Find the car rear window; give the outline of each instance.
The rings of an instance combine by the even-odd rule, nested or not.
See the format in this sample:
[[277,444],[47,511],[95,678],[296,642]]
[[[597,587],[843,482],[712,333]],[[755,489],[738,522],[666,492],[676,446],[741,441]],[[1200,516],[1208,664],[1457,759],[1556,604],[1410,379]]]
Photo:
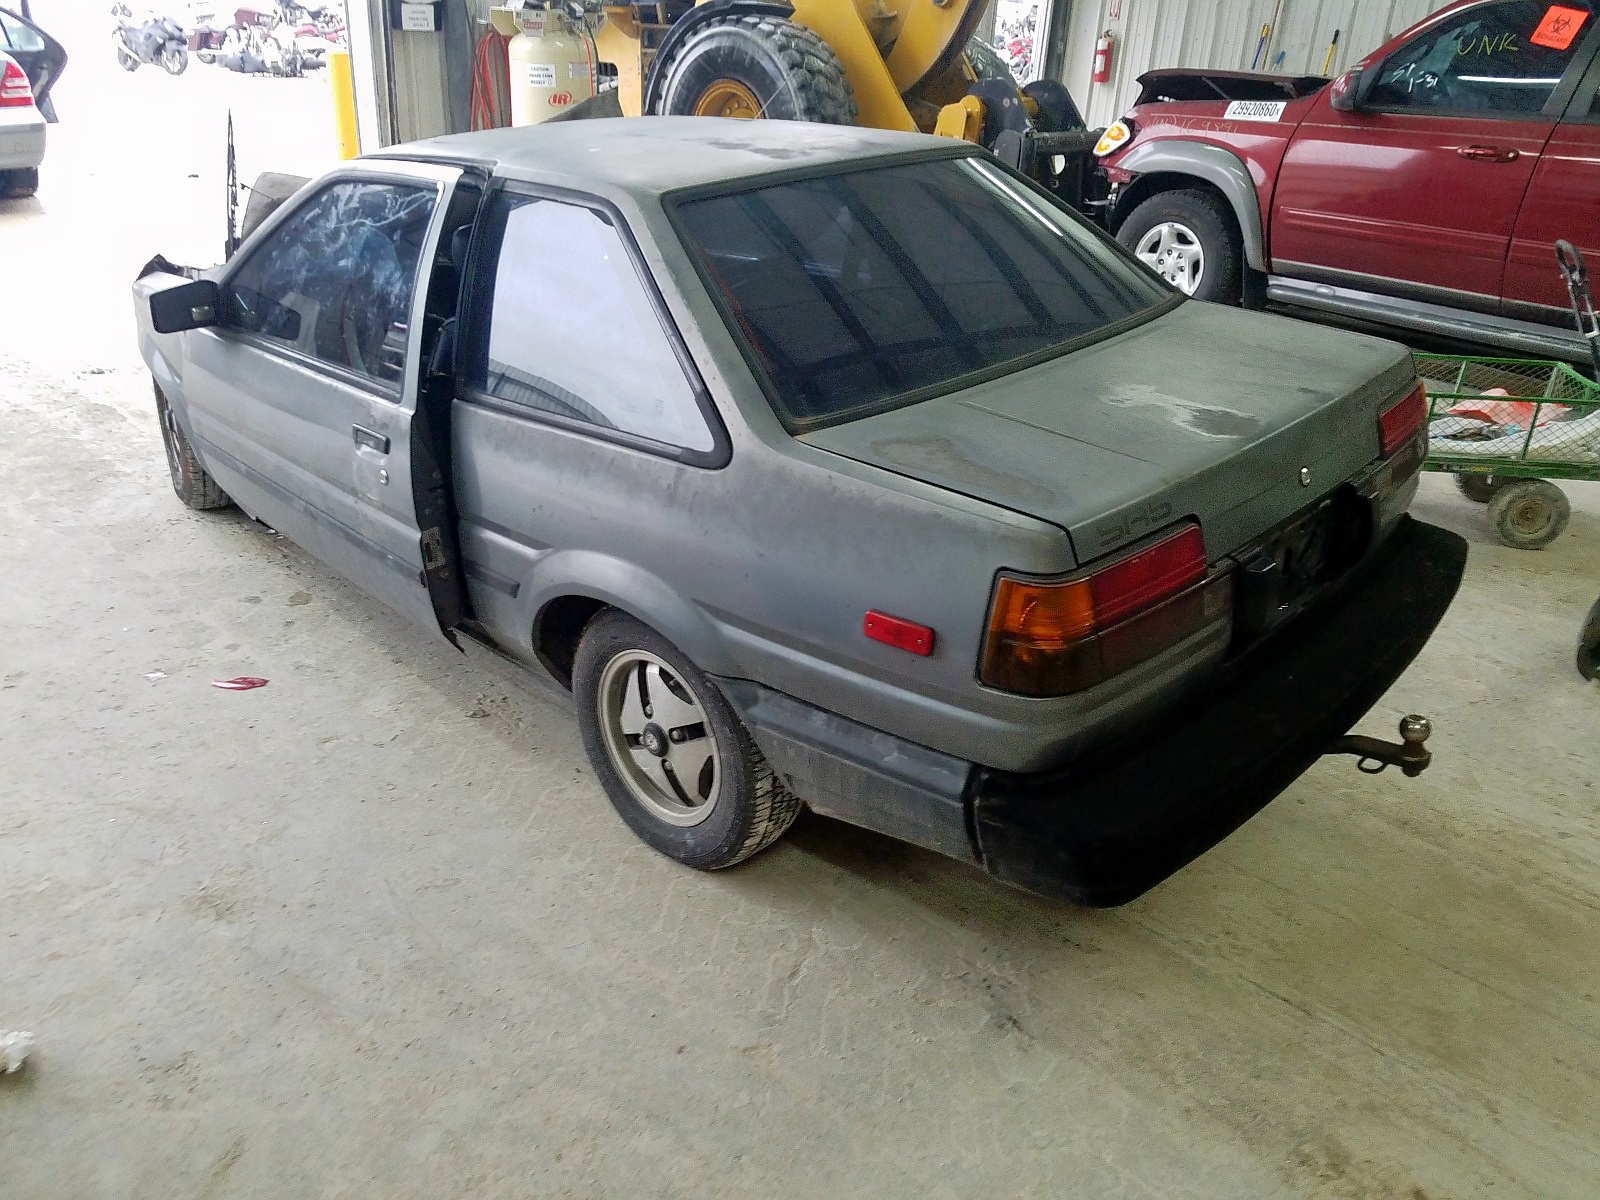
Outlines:
[[846,172],[687,201],[677,208],[681,227],[740,336],[765,374],[773,400],[791,428],[814,428],[951,390],[970,380],[1054,355],[1149,312],[1173,296],[1169,290],[1115,252],[1094,232],[998,168],[974,158],[951,158]]

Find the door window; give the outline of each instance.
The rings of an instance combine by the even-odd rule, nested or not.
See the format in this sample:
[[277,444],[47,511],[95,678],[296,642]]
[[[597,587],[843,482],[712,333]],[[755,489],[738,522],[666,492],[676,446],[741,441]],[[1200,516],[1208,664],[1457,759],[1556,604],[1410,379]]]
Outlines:
[[432,188],[387,183],[344,181],[329,185],[306,202],[259,246],[224,285],[228,324],[391,387],[399,385],[404,370],[413,295],[421,252],[437,197]]
[[1370,108],[1454,112],[1492,117],[1537,114],[1552,96],[1592,20],[1584,0],[1570,0],[1552,5],[1548,0],[1505,0],[1468,9],[1417,37],[1379,65],[1379,78],[1367,101]]
[[646,286],[621,235],[606,214],[585,206],[503,192],[494,202],[487,224],[489,259],[496,262],[492,290],[480,301],[490,320],[477,320],[477,346],[468,361],[466,384],[496,398],[554,416],[692,451],[713,450],[713,435]]

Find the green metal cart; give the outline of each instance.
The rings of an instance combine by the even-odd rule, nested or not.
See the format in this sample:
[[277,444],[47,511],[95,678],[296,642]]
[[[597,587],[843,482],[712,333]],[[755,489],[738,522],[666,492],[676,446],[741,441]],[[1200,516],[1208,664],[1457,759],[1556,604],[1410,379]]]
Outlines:
[[1487,506],[1490,522],[1503,544],[1533,550],[1549,544],[1565,530],[1571,511],[1567,495],[1551,480],[1600,480],[1600,386],[1565,363],[1418,354],[1416,363],[1428,394],[1430,442],[1425,469],[1452,473],[1462,494]]

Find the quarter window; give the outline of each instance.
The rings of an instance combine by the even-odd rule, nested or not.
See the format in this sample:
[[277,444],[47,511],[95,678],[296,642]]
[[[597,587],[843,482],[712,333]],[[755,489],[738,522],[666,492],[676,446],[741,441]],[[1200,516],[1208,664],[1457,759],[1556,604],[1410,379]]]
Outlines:
[[1468,9],[1421,35],[1384,61],[1367,103],[1373,108],[1431,110],[1497,115],[1538,114],[1551,97],[1593,21],[1585,0],[1553,4],[1546,0],[1505,0]]
[[685,449],[709,452],[715,443],[696,396],[621,235],[606,215],[590,207],[503,192],[494,202],[488,222],[489,256],[495,265],[486,330],[479,320],[479,344],[469,360],[466,383],[493,397],[551,415]]
[[225,285],[229,324],[391,387],[399,384],[404,370],[413,295],[422,248],[437,200],[433,189],[387,183],[344,181],[330,185],[306,202],[256,250]]

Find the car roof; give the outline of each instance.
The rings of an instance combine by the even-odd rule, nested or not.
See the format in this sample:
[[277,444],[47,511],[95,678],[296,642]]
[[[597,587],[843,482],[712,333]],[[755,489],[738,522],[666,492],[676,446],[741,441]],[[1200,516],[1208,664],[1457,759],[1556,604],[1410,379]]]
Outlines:
[[484,164],[505,175],[613,186],[636,194],[655,195],[683,188],[734,181],[793,169],[965,145],[946,138],[846,126],[772,120],[741,120],[701,117],[616,117],[568,121],[444,136],[388,147],[377,156]]

